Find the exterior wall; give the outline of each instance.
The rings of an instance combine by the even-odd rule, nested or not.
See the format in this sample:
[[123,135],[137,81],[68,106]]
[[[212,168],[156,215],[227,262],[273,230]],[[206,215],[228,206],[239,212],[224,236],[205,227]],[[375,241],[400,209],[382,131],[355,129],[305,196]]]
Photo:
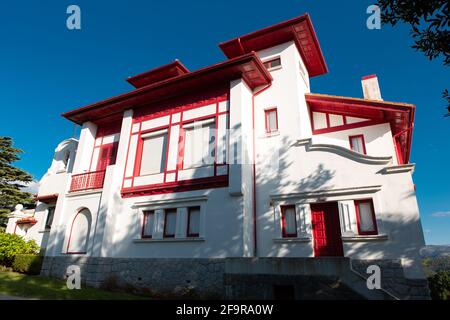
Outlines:
[[397,163],[396,154],[390,127],[391,126],[387,123],[376,125],[327,133],[314,135],[314,143],[320,143],[340,146],[344,148],[350,149],[349,136],[362,135],[363,133],[367,155],[378,156],[391,156],[393,159],[393,163]]

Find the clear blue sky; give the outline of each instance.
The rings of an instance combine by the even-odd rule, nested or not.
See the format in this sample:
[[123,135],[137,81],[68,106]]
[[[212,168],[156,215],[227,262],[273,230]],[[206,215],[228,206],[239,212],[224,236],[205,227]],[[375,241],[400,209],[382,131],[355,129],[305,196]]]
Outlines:
[[[450,148],[450,118],[443,118],[445,102],[441,98],[441,91],[450,84],[449,69],[443,66],[441,61],[430,61],[409,47],[412,41],[405,26],[384,27],[380,30],[367,30],[366,25],[366,8],[375,1],[358,0],[348,1],[302,0],[252,1],[233,0],[151,1],[60,1],[20,1],[4,0],[0,5],[0,103],[2,110],[0,121],[0,134],[13,137],[17,146],[26,152],[17,165],[29,171],[39,180],[50,164],[54,148],[62,140],[73,135],[74,126],[60,116],[61,112],[69,110],[130,90],[131,86],[123,80],[127,77],[179,58],[191,71],[225,59],[217,43],[299,15],[306,12],[310,14],[329,68],[329,74],[312,79],[312,92],[362,97],[360,76],[376,73],[379,77],[383,98],[387,100],[414,103],[417,109],[411,160],[417,164],[414,176],[427,244],[450,244],[450,172],[449,168]],[[82,13],[82,31],[69,31],[66,27],[66,7],[71,4],[80,5]]]

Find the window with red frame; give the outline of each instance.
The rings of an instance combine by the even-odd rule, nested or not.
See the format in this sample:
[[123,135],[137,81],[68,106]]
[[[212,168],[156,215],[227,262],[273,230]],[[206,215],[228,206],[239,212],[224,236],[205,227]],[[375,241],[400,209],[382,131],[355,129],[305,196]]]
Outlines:
[[286,238],[297,237],[297,228],[296,213],[295,206],[293,205],[290,205],[286,206],[281,206],[282,234],[283,238]]
[[277,58],[264,62],[263,63],[265,67],[266,67],[268,71],[270,71],[276,68],[281,67],[281,60],[280,58]]
[[350,148],[354,151],[362,154],[366,154],[366,149],[365,145],[364,136],[362,135],[357,135],[353,136],[349,136]]
[[97,164],[96,171],[104,171],[110,165],[111,165],[115,164],[117,153],[118,146],[118,142],[107,144],[101,146],[99,152],[99,156]]
[[361,235],[374,235],[378,234],[378,232],[376,220],[373,203],[371,199],[367,199],[365,200],[359,200],[355,201],[355,206],[357,222],[358,232]]
[[155,219],[155,215],[153,210],[151,211],[145,211],[144,214],[143,221],[142,234],[142,238],[152,238],[153,234],[154,225]]
[[268,133],[277,132],[278,130],[278,121],[277,108],[273,108],[265,110],[265,122],[266,132]]
[[188,208],[188,213],[187,232],[187,237],[199,237],[200,221],[200,207],[192,207]]
[[167,209],[165,210],[164,229],[164,237],[167,238],[171,238],[175,237],[176,226],[177,214],[177,210],[175,209]]

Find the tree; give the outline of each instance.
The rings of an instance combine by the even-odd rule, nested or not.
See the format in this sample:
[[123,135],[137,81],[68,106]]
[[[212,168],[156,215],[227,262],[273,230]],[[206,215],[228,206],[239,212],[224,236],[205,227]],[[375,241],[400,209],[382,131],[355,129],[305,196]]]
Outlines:
[[[399,22],[409,24],[411,28],[411,34],[414,40],[413,48],[423,53],[431,60],[442,57],[445,66],[450,66],[450,16],[449,9],[450,5],[448,0],[378,0],[377,4],[381,10],[381,17],[382,23],[394,26]],[[448,117],[450,114],[450,99],[447,88],[442,94],[447,103]]]
[[25,205],[33,203],[32,194],[21,190],[25,185],[25,184],[33,181],[33,177],[25,171],[12,165],[13,162],[20,160],[19,155],[24,151],[13,147],[13,140],[9,137],[4,137],[0,136],[0,225],[3,225],[7,222],[6,217],[14,206],[20,203]]

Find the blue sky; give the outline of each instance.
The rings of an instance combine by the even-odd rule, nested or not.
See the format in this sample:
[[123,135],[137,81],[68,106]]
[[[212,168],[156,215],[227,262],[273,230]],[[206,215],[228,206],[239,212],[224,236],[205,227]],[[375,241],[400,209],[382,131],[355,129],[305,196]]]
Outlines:
[[[16,146],[26,151],[17,165],[29,171],[38,179],[46,172],[57,143],[74,134],[74,126],[59,115],[63,112],[130,90],[131,86],[123,80],[127,77],[179,58],[191,71],[225,59],[217,44],[235,37],[307,12],[311,15],[329,70],[329,74],[311,79],[312,92],[362,97],[360,76],[374,73],[378,75],[383,98],[387,100],[414,103],[417,107],[411,161],[417,163],[414,178],[427,244],[450,244],[450,171],[448,166],[450,155],[450,118],[443,118],[445,102],[441,98],[441,92],[450,82],[448,70],[439,60],[431,62],[421,54],[410,48],[412,41],[406,26],[384,27],[380,30],[366,29],[366,8],[375,1],[353,0],[349,1],[301,0],[255,1],[230,0],[200,1],[62,1],[4,0],[0,5],[0,38],[2,42],[0,53],[0,105],[2,109],[0,120],[0,135],[13,136]],[[66,28],[66,8],[71,4],[79,5],[82,13],[82,30],[70,31]]]

